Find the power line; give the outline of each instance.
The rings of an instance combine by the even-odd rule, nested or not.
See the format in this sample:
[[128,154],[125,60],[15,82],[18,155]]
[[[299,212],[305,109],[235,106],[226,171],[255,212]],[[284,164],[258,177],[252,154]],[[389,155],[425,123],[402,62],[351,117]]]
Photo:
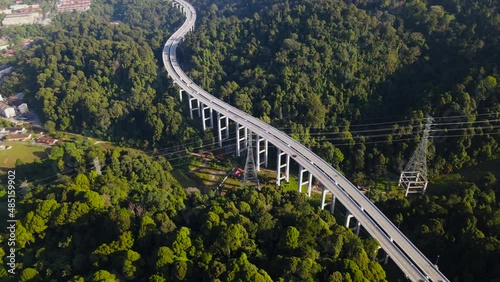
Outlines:
[[[45,180],[69,173],[76,171],[78,169],[83,169],[85,172],[94,168],[94,166],[89,164],[89,165],[83,167],[78,167],[60,172],[51,176],[40,179],[31,182],[35,184],[42,182]],[[155,158],[162,156],[172,155],[180,153],[185,153],[187,149],[184,149],[179,151],[173,152],[169,152],[162,154],[155,154],[154,156],[150,156],[150,157]],[[212,146],[218,144],[218,142],[213,142],[215,143],[208,144],[193,148],[191,149],[194,150]],[[133,160],[125,162],[120,162],[120,164],[125,163],[129,163],[137,160],[133,159]],[[111,161],[113,157],[109,157],[104,160],[105,161]],[[231,138],[227,140],[231,140],[236,138]],[[143,153],[147,155],[147,154],[148,153],[144,152]],[[154,150],[149,152],[154,152]],[[89,168],[87,167],[92,166]]]
[[[395,136],[395,137],[413,134],[415,134],[415,132],[408,132],[406,133],[400,132],[396,133],[381,134],[373,135],[359,135],[347,137],[324,138],[316,139],[320,141],[343,140],[351,140],[364,138],[368,139],[373,138],[377,138]],[[494,125],[496,126],[488,127],[483,126],[479,127],[468,127],[460,128],[442,129],[438,129],[432,130],[429,132],[444,132],[462,130],[490,130],[495,129],[500,127],[500,126]],[[308,134],[297,134],[300,136],[306,135]]]
[[449,123],[439,123],[435,124],[438,126],[445,125],[457,125],[468,124],[483,123],[492,122],[496,122],[500,121],[500,119],[496,119],[492,120],[488,120],[472,121],[457,122]]
[[[427,118],[414,118],[416,119],[412,119],[398,120],[389,122],[367,123],[357,124],[343,125],[339,125],[339,127],[346,127],[353,128],[351,127],[373,126],[389,124],[400,125],[400,123],[404,123],[414,121],[424,120]],[[470,115],[456,115],[454,116],[435,117],[435,119],[447,119],[463,117],[470,117]],[[500,112],[493,112],[491,113],[483,113],[474,115],[474,117],[483,116],[500,115]],[[296,129],[293,127],[275,127],[276,129],[285,130]],[[325,129],[322,127],[307,127],[307,129]],[[442,123],[436,123],[436,125],[437,125]],[[413,125],[416,126],[421,126],[419,125]],[[301,125],[296,125],[299,126]]]
[[485,126],[479,127],[473,127],[455,128],[449,128],[441,129],[431,130],[431,132],[444,132],[462,130],[476,130],[483,129],[490,130],[500,128],[500,126],[498,125],[493,125],[490,127]]
[[[454,116],[449,116],[439,117],[435,117],[435,119],[447,119],[461,117],[470,117],[470,115],[456,115]],[[474,117],[482,116],[495,115],[499,115],[500,113],[500,112],[493,112],[489,113],[485,113],[479,114],[474,115]]]
[[[318,132],[300,133],[296,133],[290,132],[287,134],[302,136],[300,135],[314,136],[337,135],[348,134],[363,133],[380,132],[392,130],[406,129],[415,128],[419,128],[423,126],[419,125],[407,125],[405,126],[400,126],[396,128],[392,127],[372,129],[354,131],[332,132]],[[463,124],[467,123],[473,125],[471,124],[482,123],[495,122],[500,121],[500,118],[495,120],[485,120],[469,122],[457,123],[448,123],[434,124],[437,126]],[[446,129],[439,129],[437,130],[430,130],[433,131],[440,131]]]
[[[335,146],[337,147],[340,146],[347,146],[365,144],[370,144],[387,143],[400,142],[414,140],[420,139],[419,137],[415,137],[413,138],[395,139],[391,140],[371,141],[365,142],[343,143],[338,144],[334,143],[331,144]],[[468,136],[475,137],[489,135],[500,135],[500,132],[496,133],[485,133],[470,135],[471,134],[455,135],[450,135],[434,136],[430,136],[428,137],[432,139],[437,138],[452,138]],[[329,141],[326,139],[320,139],[322,140],[317,140],[320,141]]]

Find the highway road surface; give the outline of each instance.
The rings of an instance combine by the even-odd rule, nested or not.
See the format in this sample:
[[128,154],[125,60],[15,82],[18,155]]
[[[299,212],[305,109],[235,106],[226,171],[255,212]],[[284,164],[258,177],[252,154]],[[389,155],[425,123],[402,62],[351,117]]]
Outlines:
[[186,19],[182,26],[169,38],[165,44],[163,52],[163,61],[168,74],[179,87],[204,104],[235,122],[247,128],[254,133],[266,139],[275,146],[289,155],[296,155],[295,160],[311,173],[330,191],[335,195],[338,199],[361,224],[370,235],[377,239],[383,249],[411,281],[449,281],[413,244],[373,203],[360,192],[358,188],[326,162],[303,145],[281,131],[254,117],[218,99],[197,85],[183,72],[176,59],[176,48],[182,41],[186,34],[193,30],[196,20],[196,11],[188,2],[181,0],[172,0],[177,4],[183,6]]

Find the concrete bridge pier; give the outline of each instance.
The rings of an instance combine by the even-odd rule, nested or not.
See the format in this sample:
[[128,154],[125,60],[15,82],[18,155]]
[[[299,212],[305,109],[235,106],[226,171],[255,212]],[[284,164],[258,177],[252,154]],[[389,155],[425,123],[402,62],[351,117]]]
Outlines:
[[[188,94],[189,100],[189,104],[190,118],[193,119],[193,112],[197,111],[199,117],[200,115],[200,101],[197,99]],[[195,105],[193,105],[193,101],[195,101]]]
[[[305,185],[307,185],[307,196],[310,196],[312,187],[312,179],[313,175],[305,169],[299,164],[299,175],[298,190],[300,194],[302,191],[302,187]],[[307,172],[308,174],[308,180],[306,181],[304,181],[304,173]]]
[[[246,148],[247,144],[246,143],[248,136],[248,132],[247,128],[243,126],[238,123],[236,123],[236,154],[237,156],[241,156],[241,154],[242,150]],[[241,131],[243,128],[243,135],[241,138]]]
[[[203,131],[206,131],[207,127],[212,128],[213,128],[213,109],[201,103],[201,111],[202,119]],[[207,118],[206,110],[208,110],[208,116]],[[207,126],[207,121],[209,121],[208,125]]]
[[375,250],[374,255],[372,259],[372,261],[375,261],[377,257],[378,253],[378,250],[382,249],[381,248],[381,246],[378,246],[377,250]]
[[353,216],[348,210],[346,218],[346,222],[345,227],[348,228],[349,228],[351,218],[353,218]]
[[321,209],[323,209],[328,205],[326,202],[326,196],[328,192],[331,192],[331,196],[330,209],[330,213],[333,214],[334,212],[336,198],[334,194],[325,187],[323,185],[322,190],[322,194]]
[[332,214],[334,214],[335,205],[336,201],[336,197],[332,192],[332,197],[331,201],[330,212]]
[[[276,183],[278,186],[281,185],[281,180],[286,180],[284,181],[289,182],[289,172],[290,156],[284,152],[283,152],[279,149],[278,148],[277,163],[277,170]],[[285,168],[285,174],[282,178],[281,174],[282,168]],[[283,165],[282,158],[284,156],[285,156],[285,160]]]
[[[229,139],[229,118],[226,116],[218,112],[217,112],[218,132],[218,136],[219,146],[222,147],[223,143],[222,145],[223,140],[225,140]],[[223,130],[225,133],[224,139],[222,134]],[[224,124],[222,126],[222,120],[224,120]]]
[[[346,218],[346,228],[351,228],[349,227],[351,218],[355,218],[354,217],[350,212],[348,212]],[[354,227],[353,231],[355,231],[356,235],[359,236],[359,234],[361,227],[361,223],[358,221],[357,220],[356,227]]]
[[[263,138],[258,135],[257,134],[256,147],[256,170],[260,172],[260,166],[263,164],[266,168],[268,165],[268,140]],[[265,148],[261,149],[261,142],[264,142],[263,147]],[[263,159],[261,162],[261,154],[263,154]]]
[[[385,266],[387,264],[390,256],[389,255],[388,253],[387,255],[387,251],[385,257],[379,260],[379,263],[383,262]],[[394,239],[390,238],[390,241],[393,242],[393,240]],[[380,247],[380,245],[378,249],[382,248]]]
[[355,231],[356,229],[356,236],[359,236],[360,231],[361,227],[361,224],[358,220],[357,222],[356,227]]
[[328,192],[328,189],[327,188],[323,186],[322,188],[321,203],[321,208],[323,211],[326,205],[326,196]]
[[185,90],[181,89],[179,91],[179,96],[180,102],[182,102],[183,96],[184,95],[182,95],[184,91]]

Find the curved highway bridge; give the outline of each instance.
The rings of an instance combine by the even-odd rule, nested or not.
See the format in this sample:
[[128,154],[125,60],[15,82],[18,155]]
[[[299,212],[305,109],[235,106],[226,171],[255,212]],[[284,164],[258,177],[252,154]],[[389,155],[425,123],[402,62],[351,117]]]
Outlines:
[[[348,211],[346,226],[349,227],[350,219],[354,217],[357,221],[357,234],[361,224],[370,235],[377,239],[381,247],[393,260],[411,281],[449,281],[413,244],[375,205],[360,192],[358,188],[326,162],[307,148],[286,134],[264,122],[218,99],[198,86],[183,72],[176,59],[176,49],[187,33],[194,30],[196,18],[196,11],[188,2],[181,0],[172,0],[172,5],[180,9],[186,17],[185,23],[165,42],[163,53],[163,62],[169,75],[180,88],[179,94],[182,101],[183,92],[187,93],[191,118],[194,112],[202,118],[203,128],[209,127],[214,128],[214,117],[217,122],[218,140],[221,147],[223,140],[229,138],[229,119],[236,124],[236,152],[238,156],[248,134],[255,134],[257,138],[256,145],[257,149],[256,164],[258,171],[261,164],[267,165],[268,141],[278,149],[277,166],[277,183],[284,179],[288,182],[290,155],[299,165],[299,192],[306,184],[308,196],[311,194],[311,185],[313,176],[323,184],[322,203],[322,209],[326,206],[325,200],[327,192],[332,194],[332,200],[329,211],[333,212],[336,199],[342,203]],[[309,178],[304,182],[304,174]],[[261,154],[264,159],[261,163]],[[214,111],[217,115],[213,116]]]

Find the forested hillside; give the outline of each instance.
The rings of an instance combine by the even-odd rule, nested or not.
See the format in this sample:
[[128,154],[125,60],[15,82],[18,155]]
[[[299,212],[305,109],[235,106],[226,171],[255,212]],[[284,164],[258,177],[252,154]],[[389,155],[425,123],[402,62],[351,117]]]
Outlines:
[[160,62],[161,49],[165,40],[182,22],[182,17],[179,12],[168,5],[158,5],[157,1],[136,1],[126,5],[119,1],[113,4],[97,2],[91,12],[81,14],[66,13],[57,16],[53,25],[37,32],[44,34],[32,48],[19,52],[17,62],[13,64],[15,71],[2,86],[2,95],[7,96],[24,91],[31,107],[41,115],[47,129],[77,132],[96,137],[116,141],[122,141],[137,146],[164,145],[182,141],[185,134],[192,138],[182,117],[181,110],[177,108],[169,93],[172,89]]
[[[293,135],[359,184],[384,177],[388,171],[398,172],[418,144],[427,114],[436,117],[429,153],[431,175],[446,173],[500,157],[499,137],[500,115],[499,57],[500,17],[497,1],[443,0],[382,1],[318,0],[270,0],[233,1],[192,0],[199,16],[195,31],[179,49],[180,59],[192,78],[211,93]],[[335,222],[334,217],[311,204],[303,195],[271,189],[230,191],[226,196],[187,194],[172,176],[172,167],[165,158],[155,159],[133,150],[117,149],[104,150],[85,142],[67,143],[53,147],[47,160],[16,167],[20,177],[50,170],[62,174],[49,181],[39,181],[23,191],[18,208],[19,272],[11,281],[102,281],[108,279],[164,281],[240,281],[294,280],[299,281],[384,281],[385,273],[379,264],[370,260],[378,244],[372,240],[362,240]],[[0,93],[6,97],[24,91],[31,108],[39,113],[47,129],[75,132],[142,148],[152,148],[154,153],[170,145],[201,144],[200,122],[187,120],[160,61],[162,44],[183,20],[182,14],[160,0],[104,0],[94,2],[91,12],[59,14],[50,26],[19,27],[0,30],[1,35],[38,39],[32,47],[18,52],[12,65],[16,71],[4,77]],[[467,281],[486,281],[499,277],[499,185],[491,173],[450,183],[445,187],[408,199],[375,191],[370,196],[432,260],[441,255],[440,265],[447,276]],[[102,176],[89,170],[95,157],[106,161]],[[209,132],[204,139],[214,139]]]
[[[430,147],[432,173],[447,172],[491,158],[499,157],[498,135],[499,103],[498,43],[500,39],[500,20],[497,1],[387,1],[307,0],[275,1],[197,1],[193,3],[199,8],[201,19],[198,30],[187,42],[190,49],[193,66],[190,75],[206,89],[228,102],[287,131],[317,151],[327,160],[337,166],[344,156],[342,168],[350,174],[361,171],[375,178],[382,176],[388,167],[397,172],[406,163],[419,140],[426,115],[436,116],[436,139]],[[367,127],[359,124],[376,123]]]
[[[385,272],[379,264],[370,260],[377,248],[377,243],[371,239],[362,240],[337,223],[331,214],[311,205],[304,194],[268,189],[258,192],[252,188],[232,190],[223,197],[211,193],[203,196],[198,192],[187,195],[184,189],[176,184],[170,173],[172,166],[163,158],[153,159],[144,154],[118,148],[106,150],[88,143],[66,143],[52,148],[49,158],[36,166],[54,166],[64,171],[77,171],[22,190],[18,203],[18,220],[16,234],[17,275],[13,277],[8,275],[2,262],[0,273],[2,281],[27,281],[138,281],[269,281],[278,279],[308,281],[385,281]],[[107,161],[102,176],[88,167],[96,156]],[[28,171],[19,166],[17,170],[20,177]],[[0,258],[6,256],[0,248]]]
[[490,169],[483,167],[460,175],[444,176],[433,183],[430,192],[425,195],[414,195],[405,199],[401,193],[395,197],[375,192],[369,196],[386,215],[399,225],[401,229],[427,256],[433,262],[438,261],[439,268],[451,280],[455,278],[459,281],[496,281],[500,275],[500,201],[500,189],[498,161]]

